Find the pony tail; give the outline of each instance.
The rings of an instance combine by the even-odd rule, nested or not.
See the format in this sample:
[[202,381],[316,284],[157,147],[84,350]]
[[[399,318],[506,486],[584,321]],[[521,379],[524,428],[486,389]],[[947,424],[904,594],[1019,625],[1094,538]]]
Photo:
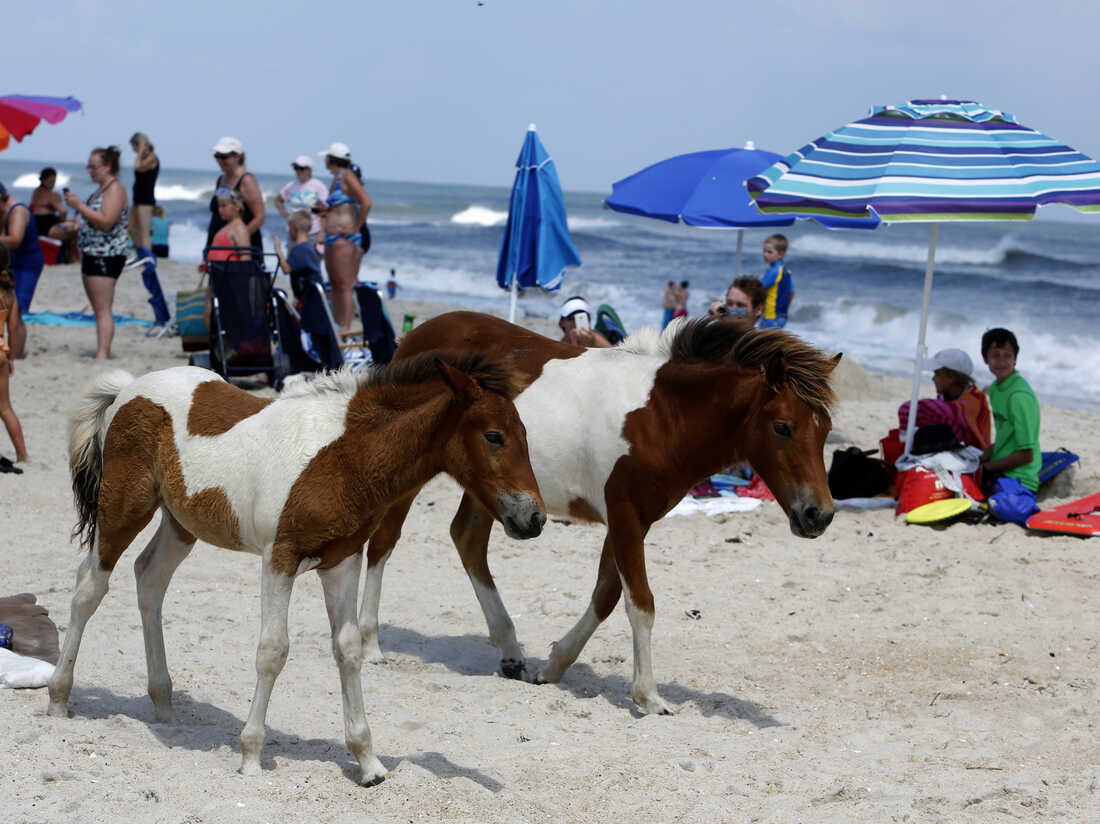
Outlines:
[[96,377],[89,385],[70,417],[69,434],[69,462],[78,521],[70,537],[80,539],[81,546],[91,549],[95,542],[98,504],[102,477],[102,455],[106,413],[124,387],[134,380],[133,376],[121,370],[109,370]]

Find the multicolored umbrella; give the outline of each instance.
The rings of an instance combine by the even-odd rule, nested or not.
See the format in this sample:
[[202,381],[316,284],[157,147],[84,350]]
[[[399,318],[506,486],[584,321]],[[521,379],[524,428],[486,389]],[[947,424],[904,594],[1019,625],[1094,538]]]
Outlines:
[[[1030,220],[1039,206],[1062,203],[1084,212],[1100,211],[1100,163],[1058,141],[1018,123],[1012,115],[971,101],[918,99],[897,106],[875,107],[867,117],[824,135],[750,179],[745,186],[764,215],[793,213],[840,217],[878,217],[884,222],[932,222],[910,409],[916,407],[921,369],[927,354],[925,341],[939,221]],[[914,414],[906,434],[906,453],[911,449]]]
[[8,95],[0,97],[0,151],[7,150],[11,136],[19,141],[32,132],[43,119],[52,124],[60,123],[68,114],[82,109],[82,103],[71,96],[66,98],[41,96]]
[[[612,184],[613,192],[603,203],[614,211],[706,228],[734,228],[738,230],[734,277],[740,276],[744,233],[744,228],[782,227],[792,225],[797,217],[814,217],[810,215],[763,215],[755,208],[745,189],[745,181],[781,160],[782,155],[757,149],[750,140],[745,147],[702,151],[679,155],[658,162]],[[820,218],[819,222],[830,228],[875,228],[880,224],[877,219]]]
[[566,267],[581,265],[581,260],[568,230],[564,199],[553,161],[541,142],[532,123],[529,128],[516,163],[516,173],[511,196],[507,222],[501,243],[497,274],[498,285],[511,290],[510,321],[514,321],[518,287],[540,287],[547,290],[560,289]]

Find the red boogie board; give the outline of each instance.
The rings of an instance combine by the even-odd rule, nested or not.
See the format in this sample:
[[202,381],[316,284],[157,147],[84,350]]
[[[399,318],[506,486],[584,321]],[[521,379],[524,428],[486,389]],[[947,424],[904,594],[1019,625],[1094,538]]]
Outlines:
[[1037,512],[1028,519],[1027,526],[1032,529],[1082,535],[1100,535],[1100,494],[1095,494],[1052,509]]

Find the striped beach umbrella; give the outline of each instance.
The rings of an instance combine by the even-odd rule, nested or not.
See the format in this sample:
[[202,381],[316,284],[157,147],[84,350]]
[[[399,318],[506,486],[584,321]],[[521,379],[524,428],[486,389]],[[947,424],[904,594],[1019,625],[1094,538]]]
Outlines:
[[[807,214],[835,217],[877,217],[886,223],[929,222],[931,229],[910,409],[916,407],[921,369],[927,355],[925,339],[933,275],[938,223],[944,221],[1032,220],[1039,205],[1064,204],[1085,212],[1100,211],[1100,162],[1018,122],[1012,115],[968,100],[919,99],[895,106],[875,107],[867,117],[844,126],[817,139],[747,181],[746,187],[762,215]],[[906,435],[906,454],[911,448],[915,416],[911,416]]]
[[43,119],[52,124],[58,123],[66,117],[68,113],[80,110],[83,105],[73,97],[55,97],[17,95],[0,96],[0,151],[7,150],[11,136],[19,141],[32,132]]

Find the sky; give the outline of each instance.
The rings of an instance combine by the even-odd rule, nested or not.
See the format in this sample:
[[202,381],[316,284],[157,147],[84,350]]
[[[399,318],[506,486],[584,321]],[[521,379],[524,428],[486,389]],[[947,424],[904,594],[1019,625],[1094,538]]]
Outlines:
[[565,189],[610,193],[612,182],[671,155],[754,143],[784,155],[828,131],[865,115],[871,105],[944,95],[981,102],[1015,114],[1019,121],[1100,159],[1100,112],[1094,88],[1100,75],[1100,2],[1068,0],[978,2],[843,0],[831,3],[722,0],[375,0],[310,2],[257,0],[160,2],[53,0],[48,3],[5,3],[7,93],[76,96],[86,110],[10,144],[4,159],[82,163],[92,147],[114,143],[123,148],[124,166],[134,159],[126,141],[135,130],[148,133],[165,167],[216,170],[210,147],[223,134],[242,139],[251,171],[281,172],[298,153],[316,154],[335,140],[346,142],[368,178],[509,186],[527,126],[536,124]]

